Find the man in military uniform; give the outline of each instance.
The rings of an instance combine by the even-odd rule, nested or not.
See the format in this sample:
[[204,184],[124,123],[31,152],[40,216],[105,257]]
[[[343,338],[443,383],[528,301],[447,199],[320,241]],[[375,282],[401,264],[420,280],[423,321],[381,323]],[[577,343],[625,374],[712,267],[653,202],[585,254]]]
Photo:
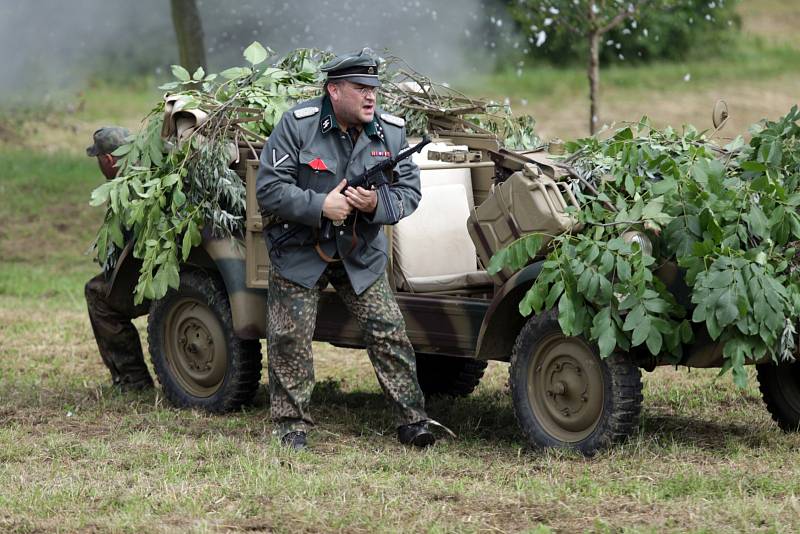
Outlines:
[[[387,240],[381,226],[394,223],[415,210],[421,198],[418,167],[408,159],[398,164],[389,194],[395,206],[383,206],[374,190],[345,188],[346,178],[358,176],[366,169],[407,147],[403,120],[376,109],[376,91],[379,84],[376,59],[366,49],[354,54],[336,57],[320,69],[327,74],[323,97],[304,102],[285,112],[262,151],[257,181],[257,197],[262,213],[273,219],[264,231],[271,262],[268,298],[268,363],[272,418],[282,443],[298,450],[306,446],[306,431],[314,424],[308,410],[314,379],[311,345],[320,291],[330,282],[362,329],[369,356],[383,390],[400,412],[398,439],[405,444],[426,447],[436,440],[428,428],[423,396],[417,380],[414,350],[406,335],[404,322],[386,277]],[[321,231],[333,221],[333,233]]]
[[[113,386],[122,391],[152,389],[153,382],[145,363],[138,333],[131,320],[136,317],[148,314],[149,301],[134,306],[132,295],[112,297],[109,273],[103,272],[88,281],[84,288],[90,320],[102,360],[111,372]],[[118,127],[104,127],[94,133],[93,144],[86,149],[87,156],[96,157],[100,168],[105,177],[110,180],[116,176],[117,170],[116,166],[117,158],[111,154],[123,144],[129,133],[126,129]]]

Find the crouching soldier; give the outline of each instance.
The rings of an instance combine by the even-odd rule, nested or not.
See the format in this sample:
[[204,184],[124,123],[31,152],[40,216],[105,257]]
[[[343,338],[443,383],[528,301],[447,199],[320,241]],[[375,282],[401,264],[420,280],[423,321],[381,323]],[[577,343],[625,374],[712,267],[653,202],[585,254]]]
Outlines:
[[[153,388],[153,382],[145,363],[141,344],[137,330],[132,323],[132,319],[147,314],[149,306],[149,300],[135,306],[132,294],[112,295],[110,273],[103,272],[88,281],[84,288],[91,324],[101,357],[111,374],[113,386],[121,391],[142,390]],[[117,172],[117,158],[111,154],[123,144],[129,133],[126,129],[118,127],[104,127],[94,133],[94,143],[86,149],[87,156],[96,157],[100,168],[106,179],[113,179]]]

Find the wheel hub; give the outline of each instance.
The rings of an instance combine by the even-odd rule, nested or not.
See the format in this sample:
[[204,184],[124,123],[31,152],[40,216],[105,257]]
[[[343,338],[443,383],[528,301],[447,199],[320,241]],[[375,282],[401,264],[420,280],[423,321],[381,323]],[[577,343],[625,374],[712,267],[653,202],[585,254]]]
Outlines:
[[227,370],[227,355],[225,334],[219,321],[212,311],[200,300],[188,296],[176,301],[168,313],[165,323],[165,354],[169,365],[174,373],[175,377],[188,394],[198,397],[208,397],[214,394],[222,384]]
[[589,435],[597,425],[602,413],[604,398],[602,369],[599,361],[589,346],[581,338],[568,338],[561,335],[554,335],[540,343],[532,357],[528,381],[528,396],[531,407],[544,428],[556,439],[566,442],[578,441]]
[[183,326],[183,332],[179,341],[179,345],[184,352],[187,365],[194,371],[201,372],[210,370],[214,354],[214,341],[208,329],[200,322],[194,319],[188,319]]

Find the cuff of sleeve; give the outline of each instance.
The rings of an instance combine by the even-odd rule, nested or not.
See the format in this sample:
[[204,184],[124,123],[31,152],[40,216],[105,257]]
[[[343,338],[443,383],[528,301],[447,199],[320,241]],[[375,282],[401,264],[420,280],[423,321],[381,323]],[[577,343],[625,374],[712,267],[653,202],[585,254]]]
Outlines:
[[372,223],[379,224],[388,224],[388,218],[385,206],[384,206],[381,198],[379,195],[375,211],[371,214],[368,214],[368,218]]

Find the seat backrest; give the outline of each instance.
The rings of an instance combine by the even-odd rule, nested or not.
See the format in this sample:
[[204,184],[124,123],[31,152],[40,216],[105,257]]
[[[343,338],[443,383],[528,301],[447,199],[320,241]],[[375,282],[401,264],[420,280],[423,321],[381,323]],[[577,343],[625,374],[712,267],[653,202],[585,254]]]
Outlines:
[[476,272],[477,268],[476,249],[467,231],[466,222],[470,213],[467,191],[463,183],[423,186],[421,201],[416,211],[399,222],[393,229],[394,261],[403,278],[407,279],[411,278],[450,275],[456,273]]

